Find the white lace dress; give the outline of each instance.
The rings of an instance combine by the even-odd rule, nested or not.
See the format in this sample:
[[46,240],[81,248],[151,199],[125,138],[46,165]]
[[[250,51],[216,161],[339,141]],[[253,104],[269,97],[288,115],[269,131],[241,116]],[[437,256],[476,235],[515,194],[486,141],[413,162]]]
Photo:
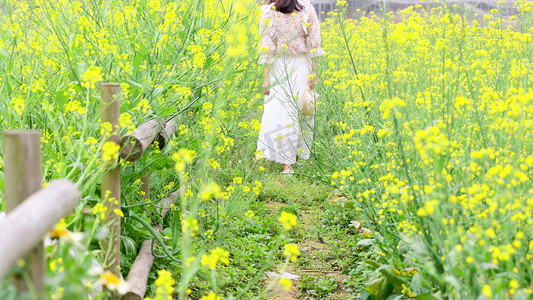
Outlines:
[[261,55],[259,63],[266,65],[270,70],[270,82],[272,86],[270,90],[270,95],[265,96],[265,101],[260,133],[257,148],[261,156],[269,160],[285,164],[294,164],[298,155],[302,159],[309,159],[313,137],[314,117],[302,117],[300,109],[300,100],[308,86],[308,78],[311,72],[311,58],[325,54],[320,45],[320,25],[314,8],[309,2],[301,1],[305,8],[292,14],[283,14],[272,9],[272,5],[261,6],[260,32],[262,36],[260,47]]

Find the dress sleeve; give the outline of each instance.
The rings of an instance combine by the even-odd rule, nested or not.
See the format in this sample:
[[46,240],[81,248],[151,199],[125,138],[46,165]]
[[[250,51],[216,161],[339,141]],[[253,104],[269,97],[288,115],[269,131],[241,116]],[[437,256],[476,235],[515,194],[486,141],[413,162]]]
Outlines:
[[259,33],[262,37],[259,46],[259,51],[260,55],[258,63],[262,65],[272,63],[273,56],[276,50],[276,45],[273,40],[270,29],[272,25],[270,10],[269,6],[262,6],[261,9],[261,13],[259,27]]
[[309,18],[309,23],[305,24],[309,27],[308,44],[310,51],[310,58],[321,56],[325,54],[325,51],[321,47],[321,39],[320,22],[316,13],[315,8],[311,5],[307,6],[308,10]]

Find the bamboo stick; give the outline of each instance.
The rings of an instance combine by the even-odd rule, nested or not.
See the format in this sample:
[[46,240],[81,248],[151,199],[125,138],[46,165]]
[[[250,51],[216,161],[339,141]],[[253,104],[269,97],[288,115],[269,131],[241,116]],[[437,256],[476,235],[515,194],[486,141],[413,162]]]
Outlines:
[[[147,283],[150,271],[153,265],[155,258],[151,252],[151,240],[145,240],[142,244],[139,252],[133,264],[127,277],[127,281],[130,288],[128,293],[122,299],[129,300],[140,300],[144,299],[147,287]],[[144,174],[141,179],[142,183],[141,190],[143,193],[142,197],[145,201],[150,199],[150,178],[149,174]]]
[[[120,195],[121,188],[120,173],[120,165],[118,165],[104,174],[102,178],[101,189],[101,201],[107,209],[106,217],[103,224],[108,224],[109,232],[108,237],[100,241],[103,252],[103,261],[105,269],[120,277],[120,254],[121,242],[120,238],[121,232],[121,217],[115,211],[120,209],[120,204],[121,200]],[[120,85],[116,83],[101,83],[100,88],[102,102],[102,110],[101,123],[109,122],[112,125],[113,131],[107,141],[113,142],[119,145],[119,134],[120,124],[119,120],[120,114]]]
[[[0,258],[0,282],[17,259],[39,244],[43,237],[48,231],[52,227],[62,218],[69,214],[75,207],[80,197],[79,193],[75,185],[70,180],[63,179],[53,181],[45,188],[32,195],[8,214],[6,218],[0,220]],[[9,248],[4,246],[9,244]],[[39,248],[44,248],[40,244]]]
[[[14,130],[4,132],[5,170],[4,168],[5,180],[6,212],[10,218],[11,213],[24,201],[30,196],[41,189],[42,179],[42,165],[40,143],[41,132],[37,131],[31,131]],[[29,267],[29,272],[35,291],[39,292],[43,290],[44,286],[45,266],[43,241],[35,240],[32,245],[33,249],[29,255],[24,258],[24,264]],[[26,290],[29,288],[21,277],[13,279],[13,284],[20,290]],[[0,245],[8,245],[1,242]],[[9,244],[13,244],[13,239]],[[2,255],[0,260],[4,260]]]
[[154,262],[155,258],[152,254],[151,249],[152,240],[145,240],[142,244],[139,253],[136,258],[133,264],[127,277],[127,281],[129,285],[130,289],[128,293],[122,297],[123,300],[140,300],[144,299],[147,287],[147,283],[150,272]]
[[[130,291],[121,299],[126,300],[141,300],[144,298],[146,291],[149,274],[155,259],[151,252],[152,240],[146,240],[142,243],[140,251],[133,264],[127,277],[127,281],[130,287]],[[179,196],[183,194],[185,186],[182,186],[181,188],[171,194],[159,203],[164,207],[158,209],[162,219],[165,217],[169,210],[169,206],[174,203],[175,203]],[[149,196],[149,191],[144,194]],[[143,178],[143,183],[145,182]]]

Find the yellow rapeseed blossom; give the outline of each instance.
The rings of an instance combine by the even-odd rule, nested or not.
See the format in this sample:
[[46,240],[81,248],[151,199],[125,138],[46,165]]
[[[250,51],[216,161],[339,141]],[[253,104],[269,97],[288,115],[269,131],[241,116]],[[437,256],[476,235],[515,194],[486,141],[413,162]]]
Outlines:
[[158,277],[155,281],[156,289],[154,300],[169,300],[173,299],[173,293],[175,281],[172,277],[172,274],[168,271],[164,269],[157,271]]
[[173,159],[176,163],[175,167],[178,172],[183,173],[187,164],[191,164],[196,156],[196,151],[183,148],[180,148],[178,152],[174,153],[172,157]]
[[53,239],[53,238],[57,238],[62,240],[66,240],[75,243],[80,243],[83,238],[83,233],[79,232],[78,233],[74,233],[70,231],[67,229],[67,225],[64,218],[63,217],[57,225],[49,232],[49,237]]
[[283,286],[284,289],[288,291],[288,289],[289,291],[292,285],[292,281],[289,279],[283,277],[279,279],[279,283]]
[[119,118],[120,126],[121,128],[125,128],[126,129],[128,134],[132,133],[135,129],[135,126],[132,121],[132,115],[126,112],[125,113],[121,113]]
[[118,160],[119,153],[120,147],[119,145],[113,142],[105,142],[102,147],[102,160],[105,162],[114,162]]
[[278,219],[283,225],[286,230],[288,230],[297,225],[297,217],[294,215],[290,213],[283,211],[282,210],[280,218]]
[[127,282],[119,278],[114,274],[108,271],[106,271],[101,274],[98,280],[100,284],[104,285],[104,286],[113,291],[117,291],[120,295],[123,295],[127,293],[129,289],[129,286]]
[[488,298],[492,298],[493,296],[493,294],[491,286],[487,284],[485,284],[482,289],[482,293]]
[[199,229],[198,220],[189,216],[183,219],[182,220],[182,233],[189,233],[191,237],[194,237]]
[[200,300],[221,300],[221,297],[216,295],[214,292],[210,292],[209,294],[200,298]]
[[122,218],[124,217],[124,213],[119,209],[114,209],[113,211],[114,213]]
[[94,88],[96,84],[102,81],[103,81],[102,67],[90,66],[85,72],[82,76],[82,86],[88,88]]
[[284,255],[289,258],[292,262],[296,262],[298,257],[300,254],[300,252],[297,245],[293,244],[286,244],[284,247]]
[[203,186],[202,187],[200,191],[200,198],[204,201],[211,200],[209,199],[216,198],[221,198],[223,197],[223,193],[221,187],[216,183],[213,182]]
[[202,258],[201,262],[202,266],[209,266],[210,269],[214,270],[219,262],[228,265],[229,263],[229,252],[223,250],[222,248],[216,247],[216,248],[212,250],[210,255],[203,255]]
[[101,203],[97,203],[92,209],[92,214],[96,216],[98,221],[105,219],[105,215],[107,211],[108,208],[106,207]]
[[16,113],[20,116],[22,115],[25,109],[26,105],[26,101],[24,98],[20,97],[16,97],[12,99],[13,107]]
[[65,111],[80,114],[78,115],[83,115],[86,113],[86,109],[82,106],[80,101],[74,100],[73,101],[69,101],[69,102],[65,104]]

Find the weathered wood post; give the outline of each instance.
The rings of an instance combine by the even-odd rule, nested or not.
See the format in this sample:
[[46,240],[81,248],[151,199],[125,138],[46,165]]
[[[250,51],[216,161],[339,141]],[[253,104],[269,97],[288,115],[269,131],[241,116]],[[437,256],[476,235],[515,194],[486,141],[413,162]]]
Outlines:
[[[42,183],[42,165],[40,143],[41,132],[37,131],[31,131],[13,130],[4,132],[4,151],[5,157],[4,162],[6,209],[8,215],[12,211],[27,198],[41,189]],[[25,258],[23,263],[29,268],[30,276],[33,283],[35,291],[40,292],[44,286],[45,265],[44,254],[44,248],[41,241]],[[14,278],[14,285],[20,290],[27,290],[28,288],[22,278]]]
[[[101,200],[103,204],[107,209],[104,224],[107,224],[109,229],[108,237],[101,240],[101,245],[103,252],[103,261],[105,269],[119,276],[120,272],[121,242],[120,238],[121,232],[121,216],[115,211],[120,209],[121,198],[120,197],[120,166],[119,164],[114,168],[109,170],[103,175],[101,186]],[[101,123],[109,123],[112,127],[112,132],[106,142],[112,142],[119,146],[120,140],[119,133],[120,127],[120,84],[114,83],[102,83],[100,86],[102,110]]]

